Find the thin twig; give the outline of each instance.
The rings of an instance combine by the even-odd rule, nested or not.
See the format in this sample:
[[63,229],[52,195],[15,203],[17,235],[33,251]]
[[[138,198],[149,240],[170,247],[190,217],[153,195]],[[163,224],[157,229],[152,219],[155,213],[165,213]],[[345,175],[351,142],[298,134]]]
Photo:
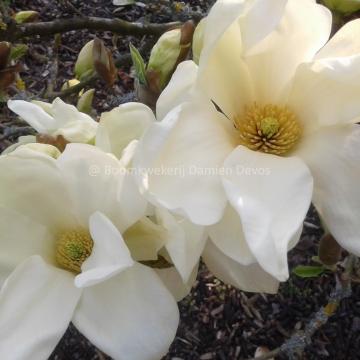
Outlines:
[[166,31],[174,28],[179,27],[183,24],[179,22],[173,22],[161,24],[156,24],[152,23],[146,24],[133,22],[134,23],[119,19],[114,19],[94,17],[76,17],[69,19],[61,19],[45,22],[19,24],[15,25],[9,30],[0,31],[0,40],[14,41],[23,38],[37,35],[42,36],[50,36],[59,33],[63,33],[75,30],[80,30],[85,29],[103,31],[110,31],[117,34],[124,35],[142,36],[147,35],[154,35],[159,36]]
[[325,324],[332,315],[334,315],[339,306],[341,301],[351,295],[351,278],[356,258],[354,255],[349,255],[346,261],[345,270],[341,275],[336,277],[336,287],[332,293],[330,294],[328,304],[316,312],[310,322],[306,325],[304,330],[297,332],[292,336],[281,346],[265,354],[258,357],[249,359],[250,360],[266,360],[274,357],[280,354],[286,354],[288,359],[294,359],[294,354],[301,354],[307,346],[311,343],[311,339],[315,332]]
[[52,49],[52,53],[53,59],[49,69],[50,73],[49,79],[47,83],[46,94],[52,94],[56,85],[57,78],[59,66],[58,62],[58,55],[61,39],[59,34],[56,34],[54,38],[54,44]]

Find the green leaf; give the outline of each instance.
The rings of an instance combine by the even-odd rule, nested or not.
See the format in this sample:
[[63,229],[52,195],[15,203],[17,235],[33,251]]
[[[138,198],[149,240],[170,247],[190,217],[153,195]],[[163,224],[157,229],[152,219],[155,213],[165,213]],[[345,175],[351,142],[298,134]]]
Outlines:
[[146,65],[140,53],[137,48],[130,43],[130,51],[132,59],[135,69],[136,75],[141,85],[147,85],[146,74]]
[[318,277],[319,276],[326,270],[323,266],[310,266],[300,265],[293,269],[293,273],[298,276],[302,278]]
[[22,57],[26,54],[28,50],[28,46],[24,44],[21,44],[14,46],[11,48],[10,59],[16,61]]

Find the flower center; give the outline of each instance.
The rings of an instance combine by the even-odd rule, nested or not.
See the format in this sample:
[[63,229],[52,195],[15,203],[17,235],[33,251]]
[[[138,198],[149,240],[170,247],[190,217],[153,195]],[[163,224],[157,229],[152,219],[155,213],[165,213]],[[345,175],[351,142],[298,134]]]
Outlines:
[[93,241],[88,230],[78,229],[77,230],[73,230],[62,232],[58,237],[57,247],[56,252],[56,259],[59,266],[65,269],[75,273],[80,273],[82,264],[90,255],[92,251],[93,247]]
[[256,103],[245,108],[245,113],[243,116],[235,117],[234,122],[235,127],[239,131],[240,143],[252,150],[279,155],[283,155],[289,152],[295,145],[301,137],[302,129],[294,113],[287,108],[269,104],[264,106],[259,106]]

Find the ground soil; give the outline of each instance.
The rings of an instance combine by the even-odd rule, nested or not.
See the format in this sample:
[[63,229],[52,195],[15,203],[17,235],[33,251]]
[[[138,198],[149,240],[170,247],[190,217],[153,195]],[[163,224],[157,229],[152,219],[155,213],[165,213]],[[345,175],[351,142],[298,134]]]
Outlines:
[[[190,295],[180,302],[181,322],[176,338],[165,360],[247,359],[253,356],[258,346],[265,346],[271,349],[278,347],[296,330],[303,328],[313,313],[325,304],[334,286],[333,275],[329,273],[317,278],[301,279],[292,274],[289,281],[281,285],[279,293],[271,296],[267,295],[246,293],[225,285],[209,273],[202,264],[195,287]],[[10,3],[14,10],[38,10],[42,21],[75,16],[75,11],[88,15],[107,17],[117,17],[131,21],[165,22],[181,19],[187,15],[183,12],[176,13],[161,5],[162,1],[145,1],[119,10],[108,0],[71,1],[73,7],[68,7],[64,1],[37,0],[15,0]],[[336,314],[327,324],[316,333],[311,344],[302,355],[302,359],[315,360],[327,359],[344,360],[360,359],[360,285],[354,285],[351,298],[344,300]],[[29,39],[30,52],[23,60],[24,69],[22,75],[27,87],[27,93],[15,94],[19,98],[29,96],[42,97],[52,73],[54,61],[53,48],[54,38]],[[58,70],[54,85],[58,90],[64,82],[73,77],[73,66],[78,52],[85,43],[94,37],[96,33],[85,30],[63,34],[58,56]],[[100,360],[109,358],[94,347],[71,325],[50,358],[54,360]],[[114,87],[108,88],[99,81],[95,84],[96,92],[95,110],[97,114],[110,109],[132,97],[133,81],[130,66],[125,66],[119,69],[119,78]],[[290,270],[297,265],[311,263],[311,258],[317,254],[318,243],[322,233],[316,213],[312,208],[307,216],[300,243],[289,254]],[[13,142],[21,135],[33,133],[33,130],[17,119],[2,105],[0,119],[0,151]],[[97,32],[96,35],[105,41],[112,50],[115,57],[127,52],[129,42],[139,45],[148,39],[137,39],[129,37],[119,37],[114,40],[109,32]],[[205,13],[213,1],[209,0],[185,0],[185,10]]]

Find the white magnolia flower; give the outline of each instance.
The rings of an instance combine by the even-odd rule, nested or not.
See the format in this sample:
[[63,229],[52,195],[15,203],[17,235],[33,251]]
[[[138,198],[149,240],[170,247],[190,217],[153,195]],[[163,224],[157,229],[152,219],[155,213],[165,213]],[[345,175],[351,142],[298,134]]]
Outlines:
[[[137,262],[139,250],[136,242],[132,240],[138,233],[126,234],[145,214],[146,204],[116,158],[91,145],[81,144],[69,144],[64,152],[56,159],[29,146],[22,146],[10,154],[0,156],[0,280],[3,284],[0,294],[0,358],[12,360],[33,359],[47,359],[71,322],[97,346],[115,359],[154,360],[160,359],[167,351],[175,335],[179,318],[176,302],[153,269]],[[152,258],[157,243],[148,238],[147,248],[143,249],[141,259],[148,260]]]
[[61,135],[69,142],[82,143],[93,143],[96,134],[98,123],[88,115],[77,110],[75,106],[63,102],[60,98],[56,98],[51,104],[46,102],[36,101],[31,102],[20,100],[8,100],[8,107],[31,126],[39,133],[50,135],[54,137]]
[[[211,242],[205,253],[211,256],[212,266],[219,277],[224,278],[234,275],[236,265],[240,278],[242,267],[258,265],[281,282],[288,277],[287,252],[299,239],[303,221],[312,200],[315,204],[330,231],[344,248],[360,256],[360,194],[357,190],[360,176],[360,130],[357,124],[360,113],[360,20],[349,22],[329,41],[331,26],[331,13],[313,0],[218,0],[208,15],[204,31],[204,42],[199,68],[191,61],[180,64],[170,83],[160,97],[157,106],[158,123],[153,124],[142,139],[136,157],[138,167],[182,167],[188,172],[184,178],[155,176],[149,173],[141,178],[141,186],[164,207],[184,214],[195,223],[209,226]],[[230,267],[216,263],[216,255],[225,257]],[[198,173],[205,169],[213,170],[211,174]],[[222,254],[214,255],[215,250],[221,250]],[[254,284],[259,281],[254,274]]]
[[[192,285],[196,278],[199,259],[204,248],[206,239],[203,227],[194,224],[184,217],[175,215],[164,208],[160,206],[155,207],[149,204],[147,215],[131,227],[124,235],[125,241],[131,243],[133,250],[136,243],[136,250],[131,252],[136,261],[150,260],[157,261],[159,251],[173,267],[169,268],[157,269],[158,274],[178,301],[190,292]],[[151,109],[142,103],[127,103],[115,108],[109,112],[105,112],[101,116],[96,137],[96,146],[107,152],[111,153],[120,158],[121,164],[128,169],[129,173],[135,170],[132,166],[132,161],[138,142],[145,132],[156,119]],[[152,247],[152,255],[148,248],[150,243]]]

